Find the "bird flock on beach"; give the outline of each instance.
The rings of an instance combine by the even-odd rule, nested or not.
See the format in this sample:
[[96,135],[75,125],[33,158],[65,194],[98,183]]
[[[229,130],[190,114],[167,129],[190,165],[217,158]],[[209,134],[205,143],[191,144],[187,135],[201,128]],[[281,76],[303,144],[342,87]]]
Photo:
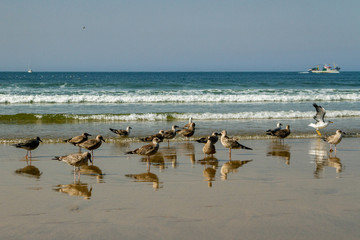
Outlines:
[[[81,166],[87,165],[90,161],[93,165],[94,155],[93,151],[99,148],[105,140],[100,134],[95,137],[97,138],[89,139],[90,133],[84,133],[81,135],[77,136],[64,140],[64,141],[79,147],[79,152],[61,156],[54,156],[54,160],[62,161],[74,167],[74,177],[76,172],[79,172]],[[167,139],[169,147],[169,141],[175,138],[177,134],[186,138],[187,140],[195,134],[195,123],[190,116],[189,122],[182,128],[174,124],[171,129],[166,131],[161,130],[156,134],[140,138],[139,140],[150,143],[133,150],[125,152],[125,154],[137,154],[141,156],[146,156],[148,163],[151,156],[157,153],[159,148],[159,144]],[[231,162],[231,153],[232,149],[237,149],[254,150],[251,148],[243,145],[239,143],[239,138],[228,136],[227,130],[222,130],[221,133],[214,132],[209,136],[194,140],[197,142],[205,144],[202,149],[204,156],[214,157],[213,156],[216,152],[215,144],[218,142],[219,138],[221,143],[224,147],[229,149],[229,159]],[[314,118],[316,122],[314,123],[310,123],[308,126],[315,128],[316,132],[322,139],[330,144],[330,152],[336,151],[336,145],[340,143],[345,133],[338,129],[334,135],[323,137],[319,130],[327,127],[333,121],[325,121],[326,110],[315,103],[313,105],[316,111]],[[27,151],[25,158],[31,160],[31,151],[36,149],[42,141],[39,136],[35,138],[21,143],[13,144],[16,148],[21,148]],[[277,123],[276,128],[266,130],[266,135],[277,137],[282,141],[291,134],[290,127],[288,124],[284,129],[282,123]],[[128,137],[132,128],[129,125],[125,130],[121,129],[117,129],[109,128],[110,131],[122,137]],[[81,152],[81,148],[89,150],[91,152]],[[334,151],[332,148],[334,145]]]

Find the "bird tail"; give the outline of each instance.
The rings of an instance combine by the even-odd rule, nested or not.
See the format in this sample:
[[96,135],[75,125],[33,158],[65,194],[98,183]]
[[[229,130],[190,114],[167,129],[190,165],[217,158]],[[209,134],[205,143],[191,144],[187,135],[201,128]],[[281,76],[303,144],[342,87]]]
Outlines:
[[116,129],[109,128],[109,130],[113,132],[113,133],[117,133],[116,130]]
[[124,153],[126,154],[135,154],[136,152],[136,150],[132,150],[134,151],[128,151]]
[[249,150],[253,150],[253,149],[240,144],[240,148],[243,149]]
[[56,160],[61,161],[59,156],[54,156],[56,157],[52,158],[52,160]]
[[22,146],[19,142],[18,144],[14,144],[10,145],[13,146],[17,148],[20,148]]
[[271,129],[270,129],[266,131],[266,135],[274,136],[273,135],[273,133]]

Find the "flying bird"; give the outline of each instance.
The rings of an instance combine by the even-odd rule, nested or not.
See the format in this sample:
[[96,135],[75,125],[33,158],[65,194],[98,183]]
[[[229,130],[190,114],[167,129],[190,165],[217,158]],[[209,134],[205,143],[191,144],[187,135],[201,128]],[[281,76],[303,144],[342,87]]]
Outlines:
[[324,119],[326,112],[326,111],[323,107],[319,106],[315,103],[312,105],[314,106],[316,110],[316,114],[314,117],[314,118],[316,121],[316,123],[310,123],[308,126],[315,128],[315,129],[319,136],[321,136],[319,129],[322,129],[326,127],[331,123],[334,123],[331,121],[326,121],[326,123]]

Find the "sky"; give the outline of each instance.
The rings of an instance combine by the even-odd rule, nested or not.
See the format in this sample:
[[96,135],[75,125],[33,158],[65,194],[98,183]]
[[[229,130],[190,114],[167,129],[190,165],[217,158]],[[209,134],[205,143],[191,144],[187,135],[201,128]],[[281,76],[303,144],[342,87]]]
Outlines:
[[0,0],[0,71],[24,71],[29,67],[36,71],[195,71],[305,71],[309,68],[319,64],[337,64],[345,71],[360,71],[360,0],[203,0],[58,0]]

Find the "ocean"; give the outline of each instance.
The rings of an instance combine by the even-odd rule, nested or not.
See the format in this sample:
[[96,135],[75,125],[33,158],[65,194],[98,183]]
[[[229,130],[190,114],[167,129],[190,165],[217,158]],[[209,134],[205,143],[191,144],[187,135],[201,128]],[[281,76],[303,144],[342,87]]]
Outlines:
[[128,141],[136,140],[140,137],[155,133],[161,129],[166,130],[174,125],[184,126],[191,116],[196,124],[196,130],[194,138],[207,135],[215,131],[228,130],[229,135],[236,135],[244,139],[266,138],[265,131],[270,128],[274,128],[277,122],[290,125],[292,138],[315,137],[316,133],[308,124],[314,121],[315,109],[311,104],[316,103],[327,110],[326,119],[335,122],[321,132],[332,135],[338,128],[345,131],[348,136],[358,136],[360,112],[360,72],[342,72],[338,74],[316,74],[296,72],[122,72],[35,72],[30,74],[21,72],[0,72],[0,124],[1,132],[0,141],[4,143],[38,136],[43,139],[54,142],[85,132],[95,135],[99,134],[116,142],[119,138],[108,129],[113,128],[124,129],[128,126],[132,126],[132,132]]

